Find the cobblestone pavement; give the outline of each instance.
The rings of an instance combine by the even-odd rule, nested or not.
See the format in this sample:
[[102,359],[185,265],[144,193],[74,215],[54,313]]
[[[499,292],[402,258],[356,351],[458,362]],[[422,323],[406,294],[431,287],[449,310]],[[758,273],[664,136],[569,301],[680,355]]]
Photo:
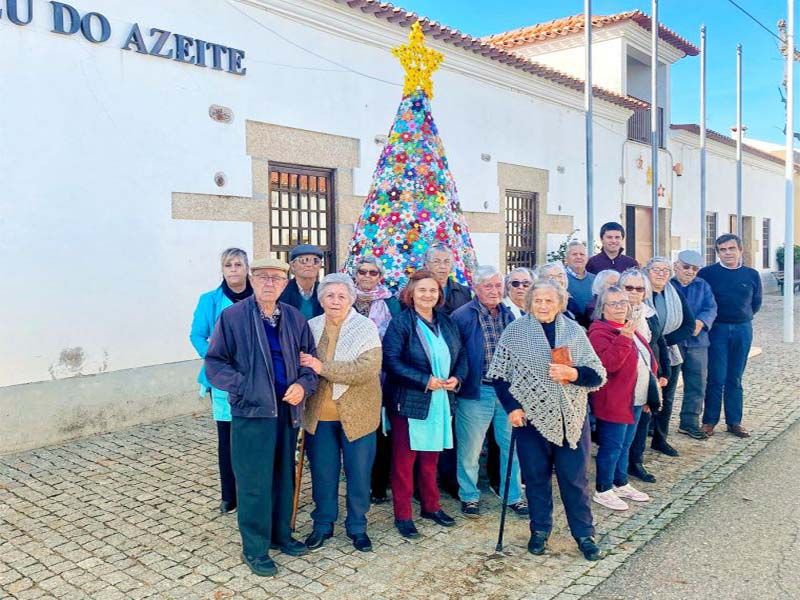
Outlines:
[[[390,505],[374,507],[369,516],[375,553],[356,553],[338,525],[337,535],[318,552],[299,559],[276,553],[280,574],[269,580],[253,576],[241,562],[235,516],[219,516],[214,425],[206,416],[185,417],[0,458],[0,596],[16,598],[91,598],[99,600],[149,598],[392,598],[456,599],[485,598],[575,599],[590,593],[634,552],[800,418],[800,343],[789,346],[781,343],[780,306],[777,297],[768,297],[757,321],[755,343],[763,347],[763,354],[752,361],[747,373],[745,423],[755,434],[745,441],[722,432],[703,443],[678,435],[671,436],[682,455],[677,459],[649,453],[647,466],[660,478],[657,484],[642,486],[654,500],[619,514],[595,506],[595,519],[601,543],[611,551],[608,557],[594,564],[581,559],[570,537],[560,505],[556,500],[556,523],[547,554],[538,558],[526,553],[527,521],[512,517],[507,531],[505,553],[494,553],[499,511],[497,498],[484,496],[485,516],[475,521],[459,519],[456,527],[446,531],[426,521],[418,522],[423,538],[410,543],[394,532]],[[301,498],[297,536],[304,537],[310,530],[310,488],[306,480]],[[443,507],[453,515],[460,514],[455,501],[447,499]]]

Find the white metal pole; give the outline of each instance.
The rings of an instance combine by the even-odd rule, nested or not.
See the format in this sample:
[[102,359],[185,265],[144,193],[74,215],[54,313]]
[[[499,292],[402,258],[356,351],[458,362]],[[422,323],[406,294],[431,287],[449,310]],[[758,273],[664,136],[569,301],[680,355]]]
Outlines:
[[742,44],[737,44],[736,102],[736,210],[736,233],[744,242],[744,233],[742,227],[742,131],[743,126],[742,121]]
[[794,222],[795,216],[794,209],[793,170],[794,157],[793,152],[793,91],[794,49],[794,0],[787,0],[786,58],[786,107],[785,166],[785,231],[784,274],[784,299],[783,306],[784,342],[789,343],[794,341]]
[[707,240],[706,239],[706,215],[707,211],[706,196],[706,160],[707,156],[706,147],[706,28],[704,24],[701,28],[700,85],[700,251],[701,255],[705,256]]
[[651,155],[652,175],[651,179],[652,223],[652,230],[653,256],[659,256],[659,231],[658,188],[658,102],[657,92],[658,90],[657,81],[659,27],[658,20],[658,0],[652,0],[651,33],[651,127]]
[[593,199],[593,98],[592,75],[592,13],[591,0],[585,0],[584,5],[585,35],[585,113],[586,175],[587,230],[586,232],[587,250],[590,256],[594,253],[594,222]]

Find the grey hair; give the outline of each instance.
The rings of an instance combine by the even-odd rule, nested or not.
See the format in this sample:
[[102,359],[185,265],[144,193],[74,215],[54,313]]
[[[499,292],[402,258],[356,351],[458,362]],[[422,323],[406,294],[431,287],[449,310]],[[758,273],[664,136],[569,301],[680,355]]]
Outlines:
[[600,293],[608,286],[606,284],[609,277],[620,274],[618,272],[612,269],[608,269],[598,272],[592,284],[592,294],[599,297]]
[[509,272],[505,277],[504,282],[504,287],[506,297],[509,291],[512,277],[516,274],[523,274],[530,277],[531,281],[535,282],[537,278],[533,270],[526,267],[516,267]]
[[[626,301],[628,301],[626,292],[620,287],[615,285],[601,291],[597,299],[592,316],[592,320],[598,320],[602,318],[606,297],[610,294],[614,293],[621,294]],[[631,315],[630,302],[629,304],[629,308],[625,319],[629,319]]]
[[226,249],[221,253],[220,258],[220,262],[221,268],[224,268],[225,263],[229,260],[233,258],[241,258],[244,264],[246,270],[249,271],[249,262],[247,254],[244,250],[236,247],[231,247]]
[[661,256],[656,256],[649,259],[643,270],[647,273],[657,264],[662,263],[668,267],[670,271],[670,275],[674,274],[673,264],[668,258]]
[[550,290],[555,291],[559,299],[560,305],[559,312],[562,312],[566,310],[569,299],[569,295],[566,289],[557,282],[547,279],[542,279],[540,278],[535,281],[528,291],[525,304],[530,314],[534,295],[537,290]]
[[354,283],[349,275],[342,273],[331,273],[322,278],[318,288],[317,296],[321,303],[326,290],[326,289],[332,285],[340,284],[345,286],[351,299],[351,303],[354,303],[357,297],[357,291]]
[[473,277],[473,285],[478,285],[495,276],[502,277],[499,271],[496,267],[489,265],[481,265],[474,270]]
[[385,274],[385,269],[383,265],[381,260],[374,256],[365,256],[358,258],[355,262],[355,268],[357,269],[360,265],[367,264],[374,266],[379,270],[381,275]]
[[649,301],[652,297],[652,287],[646,273],[642,269],[634,268],[629,268],[623,272],[617,285],[624,290],[624,286],[627,281],[634,278],[641,278],[644,283],[642,284],[645,288],[645,293],[643,301]]
[[567,254],[571,248],[578,246],[583,246],[587,251],[588,253],[588,249],[587,245],[579,240],[571,240],[567,245],[566,250]]
[[441,243],[438,243],[433,245],[428,248],[425,254],[425,263],[428,263],[432,258],[435,253],[443,252],[448,254],[452,258],[452,252],[451,248],[446,245]]
[[554,270],[564,275],[566,279],[567,273],[565,267],[562,262],[551,262],[543,265],[537,268],[536,273],[537,277],[540,278],[546,277],[546,273],[548,273]]

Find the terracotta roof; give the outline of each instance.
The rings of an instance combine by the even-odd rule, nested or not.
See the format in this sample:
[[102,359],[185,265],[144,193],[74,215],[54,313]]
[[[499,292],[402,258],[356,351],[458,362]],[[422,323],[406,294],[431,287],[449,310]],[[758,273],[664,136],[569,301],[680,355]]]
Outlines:
[[[382,3],[375,0],[332,0],[332,1],[403,27],[410,27],[414,22],[419,21],[425,34],[444,43],[466,50],[580,92],[584,91],[584,81],[531,60],[520,57],[506,50],[491,45],[477,38],[440,24],[388,3]],[[649,107],[649,103],[602,88],[593,85],[595,97],[631,110],[645,109]]]
[[[742,147],[743,151],[755,156],[774,162],[781,164],[785,163],[784,159],[773,154],[748,145],[743,142]],[[736,147],[736,139],[706,128],[706,138],[710,139],[734,148]],[[676,130],[681,130],[700,135],[700,126],[697,124],[672,124],[669,129]]]
[[[580,14],[493,35],[481,39],[495,46],[507,49],[571,35],[583,31],[584,27],[584,15]],[[646,30],[651,32],[651,17],[641,11],[637,10],[610,15],[592,15],[592,26],[598,28],[628,21],[632,21]],[[694,56],[699,53],[699,49],[688,41],[659,23],[659,38],[688,55]]]

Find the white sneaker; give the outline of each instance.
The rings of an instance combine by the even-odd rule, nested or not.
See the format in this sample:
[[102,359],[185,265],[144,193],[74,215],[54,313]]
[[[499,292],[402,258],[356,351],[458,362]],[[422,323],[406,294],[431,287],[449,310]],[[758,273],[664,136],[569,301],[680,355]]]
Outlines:
[[629,484],[619,487],[613,487],[613,490],[619,498],[625,498],[637,502],[646,502],[650,500],[649,495],[643,492],[638,490]]
[[628,504],[617,496],[613,489],[610,489],[604,492],[597,492],[595,489],[593,496],[593,501],[607,508],[618,511],[623,511],[629,508]]

